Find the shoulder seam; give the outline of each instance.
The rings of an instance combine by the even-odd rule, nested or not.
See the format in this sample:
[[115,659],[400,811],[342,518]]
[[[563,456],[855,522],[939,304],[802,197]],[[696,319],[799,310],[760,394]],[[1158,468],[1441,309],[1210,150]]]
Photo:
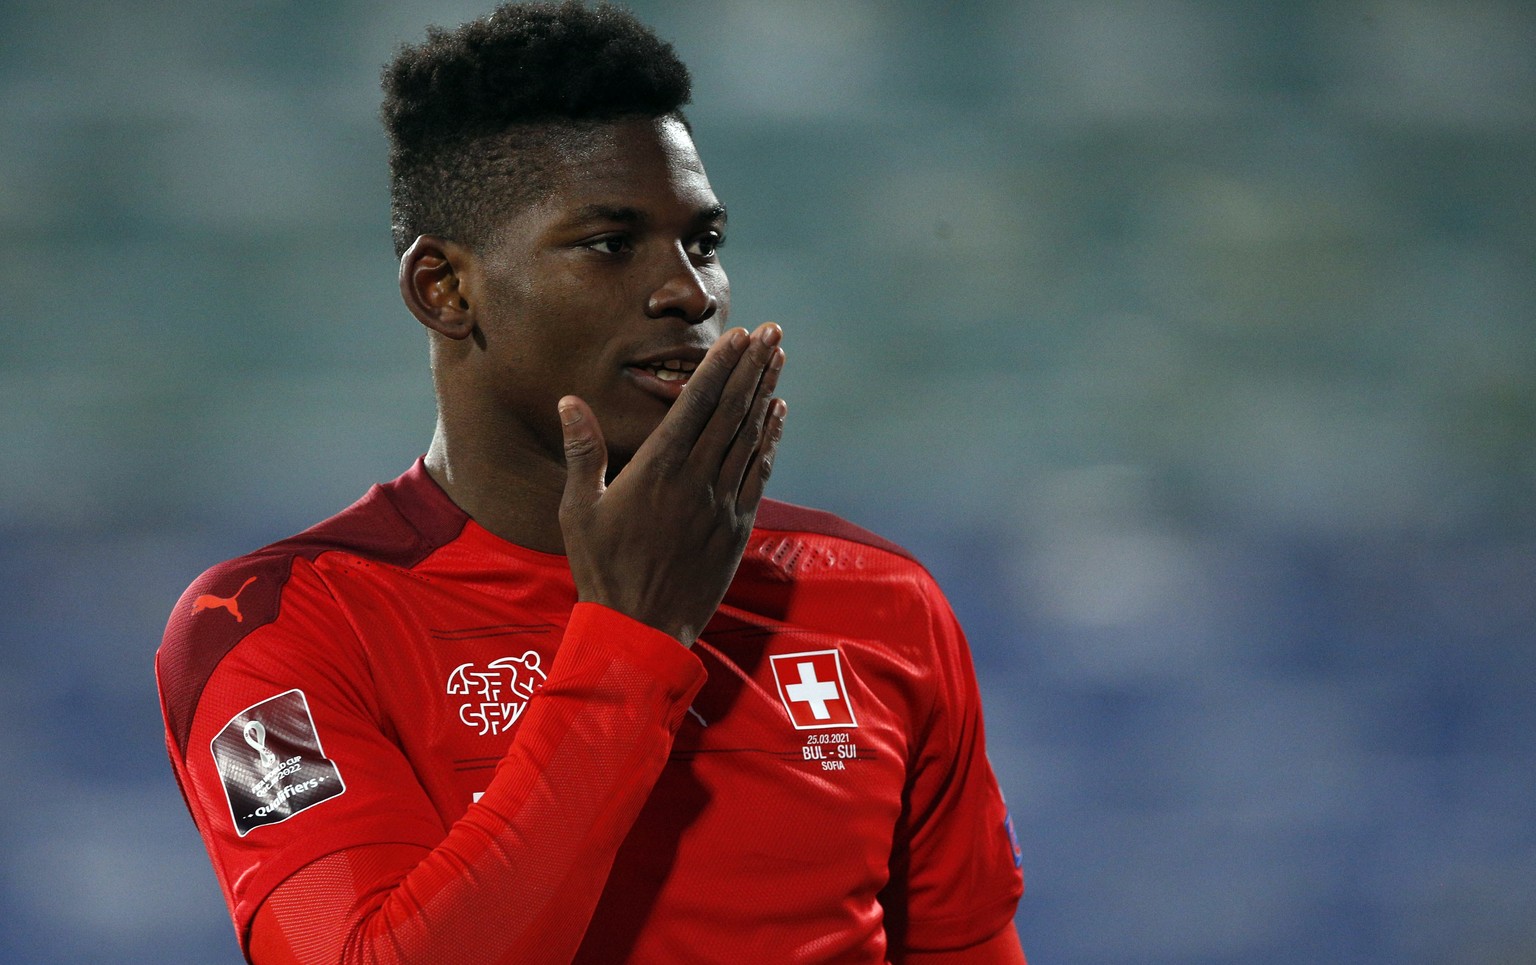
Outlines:
[[768,531],[802,532],[845,540],[883,551],[921,565],[914,554],[898,544],[829,512],[775,500],[764,499],[753,528]]
[[[298,554],[273,552],[269,547],[212,567],[197,578],[178,601],[166,629],[159,656],[175,659],[177,675],[166,677],[166,663],[156,660],[166,725],[178,751],[185,759],[194,718],[208,681],[229,654],[250,635],[275,621],[281,612],[283,592],[290,581]],[[254,569],[259,573],[246,579],[247,586],[260,577],[260,570],[272,571],[276,585],[249,602],[247,611],[232,608],[222,624],[192,626],[191,620],[204,608],[197,604],[214,594],[208,592],[224,574],[250,573]],[[221,614],[210,614],[207,619],[219,619]]]

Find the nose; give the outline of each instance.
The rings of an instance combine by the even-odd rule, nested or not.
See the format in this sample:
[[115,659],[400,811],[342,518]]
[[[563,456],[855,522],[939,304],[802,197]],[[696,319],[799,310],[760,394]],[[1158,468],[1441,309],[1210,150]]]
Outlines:
[[678,317],[690,324],[699,324],[713,317],[719,309],[719,300],[686,253],[679,248],[680,260],[670,268],[666,280],[648,296],[646,312],[650,318]]

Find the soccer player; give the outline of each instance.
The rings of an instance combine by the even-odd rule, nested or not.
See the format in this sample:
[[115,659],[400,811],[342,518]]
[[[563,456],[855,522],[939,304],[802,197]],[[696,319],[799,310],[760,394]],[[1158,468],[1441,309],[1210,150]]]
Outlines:
[[1012,916],[1023,887],[1006,811],[985,755],[981,711],[965,639],[930,576],[903,549],[828,514],[762,499],[787,409],[773,393],[784,360],[779,327],[728,328],[729,287],[718,257],[726,222],[681,114],[691,81],[671,49],[624,11],[515,4],[402,51],[384,73],[396,243],[404,304],[427,329],[439,417],[426,457],[319,526],[203,573],[176,606],[156,663],[172,766],[216,871],[245,954],[254,963],[1022,963]]

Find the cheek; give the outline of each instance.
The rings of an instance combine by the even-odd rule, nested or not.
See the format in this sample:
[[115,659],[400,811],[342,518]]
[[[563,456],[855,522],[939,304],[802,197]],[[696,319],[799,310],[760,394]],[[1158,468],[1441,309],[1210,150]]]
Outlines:
[[591,357],[594,350],[591,340],[594,321],[599,317],[590,288],[577,285],[542,285],[530,287],[518,295],[516,315],[509,319],[508,333],[517,344],[511,347],[513,352],[531,361],[538,361],[552,368],[573,369]]
[[718,304],[718,316],[722,324],[729,315],[730,305],[730,282],[723,268],[716,268],[712,273],[711,290]]

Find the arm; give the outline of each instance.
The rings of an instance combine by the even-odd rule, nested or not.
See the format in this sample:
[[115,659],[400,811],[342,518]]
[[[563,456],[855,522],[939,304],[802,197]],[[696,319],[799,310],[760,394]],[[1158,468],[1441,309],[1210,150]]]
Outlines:
[[455,963],[568,962],[580,943],[619,845],[649,794],[698,679],[686,688],[647,668],[662,656],[654,648],[691,644],[721,600],[745,547],[782,427],[784,407],[771,397],[782,360],[776,326],[765,326],[751,337],[736,329],[721,336],[661,425],[612,484],[604,485],[606,452],[596,419],[580,398],[561,399],[568,471],[561,520],[579,601],[547,682],[530,706],[486,793],[434,848],[381,841],[343,849],[308,864],[276,887],[254,916],[248,954],[259,965],[436,962],[451,948]]
[[1016,965],[1024,959],[1012,920],[1023,890],[1020,858],[1006,806],[986,756],[982,708],[967,641],[948,604],[930,579],[923,584],[936,682],[927,719],[918,732],[904,810],[891,859],[891,882],[882,894],[893,963],[921,965]]
[[379,843],[343,849],[308,865],[276,888],[257,914],[251,933],[250,958],[261,965],[321,962],[373,963],[430,961],[452,946],[462,962],[560,962],[573,957],[619,846],[662,769],[675,729],[703,675],[695,665],[691,674],[657,674],[656,664],[686,656],[671,640],[602,608],[579,604],[544,689],[530,704],[521,726],[486,791],[436,847]]

